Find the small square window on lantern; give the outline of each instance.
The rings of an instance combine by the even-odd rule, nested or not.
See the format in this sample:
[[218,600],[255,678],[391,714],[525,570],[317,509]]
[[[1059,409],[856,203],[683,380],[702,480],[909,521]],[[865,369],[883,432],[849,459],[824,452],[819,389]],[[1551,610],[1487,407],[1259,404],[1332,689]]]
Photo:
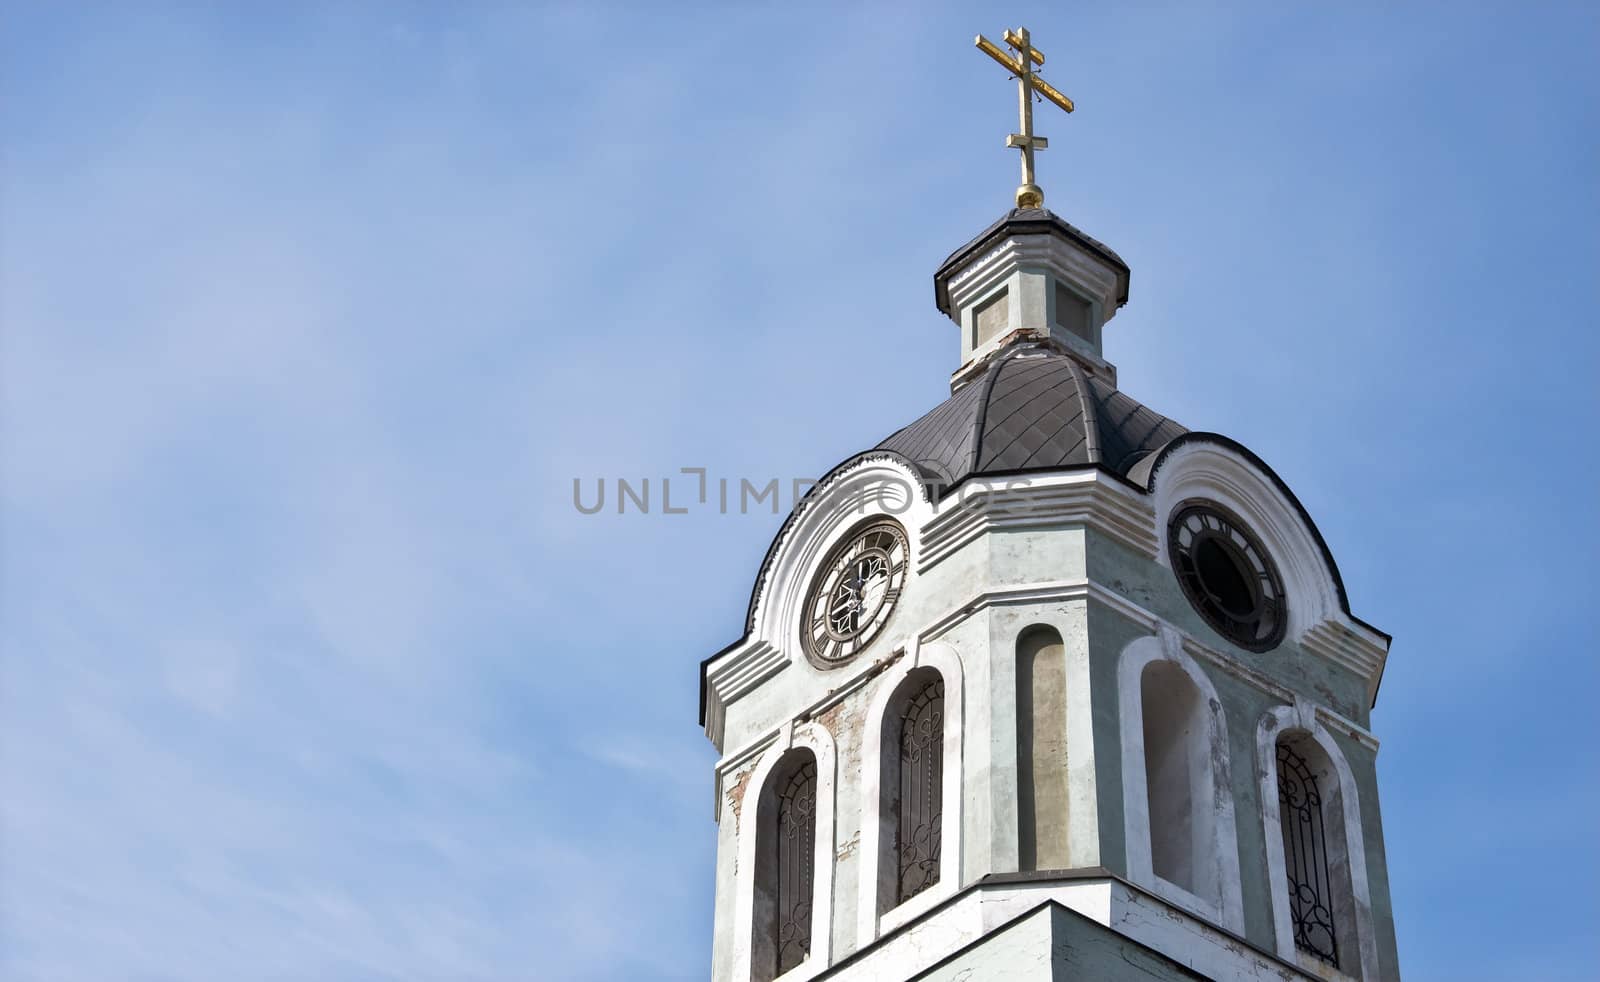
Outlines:
[[1055,323],[1083,341],[1093,344],[1093,328],[1091,322],[1092,309],[1090,303],[1075,293],[1062,283],[1057,282],[1055,288]]
[[973,346],[974,350],[1004,333],[1009,323],[1009,291],[1003,289],[994,296],[977,307],[973,313]]

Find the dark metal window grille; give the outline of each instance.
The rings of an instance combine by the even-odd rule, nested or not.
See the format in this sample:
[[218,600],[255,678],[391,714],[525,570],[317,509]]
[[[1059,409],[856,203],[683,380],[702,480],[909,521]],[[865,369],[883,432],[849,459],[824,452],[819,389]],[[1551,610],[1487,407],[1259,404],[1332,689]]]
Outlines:
[[1318,782],[1306,761],[1287,744],[1280,742],[1277,747],[1278,785],[1281,825],[1294,939],[1297,947],[1337,968],[1339,964],[1338,947],[1332,912],[1332,884],[1327,851],[1327,837]]
[[943,771],[943,681],[936,677],[911,699],[901,719],[899,813],[897,825],[898,847],[898,877],[897,902],[904,902],[939,881]]
[[808,760],[795,771],[781,788],[778,799],[776,893],[778,899],[775,944],[778,976],[798,965],[809,955],[811,943],[814,843],[815,839],[816,767],[814,760]]

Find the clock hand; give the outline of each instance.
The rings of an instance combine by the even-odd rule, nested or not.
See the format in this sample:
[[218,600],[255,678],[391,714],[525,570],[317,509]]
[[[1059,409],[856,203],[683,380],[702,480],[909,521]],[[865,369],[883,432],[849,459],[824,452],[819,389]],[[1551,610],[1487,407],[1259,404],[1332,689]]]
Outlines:
[[831,612],[836,614],[848,609],[852,609],[859,606],[860,601],[854,590],[849,588],[848,585],[841,584],[845,591],[842,595],[837,596]]

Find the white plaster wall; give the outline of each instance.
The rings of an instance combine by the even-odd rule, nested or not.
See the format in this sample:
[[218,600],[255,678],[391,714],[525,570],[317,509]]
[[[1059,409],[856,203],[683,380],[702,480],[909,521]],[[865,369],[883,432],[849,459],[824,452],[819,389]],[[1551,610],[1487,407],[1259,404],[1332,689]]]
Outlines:
[[1002,931],[983,939],[977,948],[963,951],[952,960],[932,968],[924,978],[925,982],[975,982],[976,978],[988,982],[1053,982],[1057,974],[1053,961],[1053,911],[1047,908],[1037,911],[1008,926]]
[[[736,878],[738,831],[738,820],[735,814],[730,819],[718,823],[715,868],[717,888],[714,896],[711,977],[718,982],[725,982],[733,977],[733,934],[737,918],[735,890],[723,886],[732,884]],[[736,805],[729,803],[730,811]],[[737,806],[742,807],[742,800]]]
[[[1051,900],[1181,962],[1201,976],[1226,982],[1285,982],[1306,979],[1308,975],[1289,964],[1253,951],[1230,934],[1219,930],[1156,897],[1114,878],[1088,878],[1027,883],[999,883],[976,886],[907,928],[890,935],[835,974],[839,982],[903,982],[978,939]],[[981,978],[1000,978],[1023,967],[998,952],[999,960]]]

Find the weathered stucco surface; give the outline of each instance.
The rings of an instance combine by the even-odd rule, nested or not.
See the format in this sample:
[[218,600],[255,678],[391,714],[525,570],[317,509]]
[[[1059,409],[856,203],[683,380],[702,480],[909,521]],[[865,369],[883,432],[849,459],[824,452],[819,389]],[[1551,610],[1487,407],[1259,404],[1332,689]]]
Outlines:
[[[1268,855],[1257,739],[1262,718],[1285,704],[1316,708],[1348,765],[1360,811],[1373,931],[1383,978],[1395,978],[1396,957],[1375,770],[1376,743],[1367,733],[1369,680],[1290,639],[1272,652],[1255,653],[1232,647],[1194,612],[1165,564],[1091,522],[1063,522],[1045,527],[990,527],[924,568],[914,561],[897,608],[879,638],[848,666],[823,672],[795,652],[797,627],[788,624],[760,639],[782,657],[759,683],[726,702],[720,724],[719,823],[713,978],[730,982],[751,925],[734,923],[740,878],[738,837],[760,788],[749,782],[754,761],[797,720],[826,728],[835,746],[830,908],[818,915],[827,928],[831,962],[851,961],[834,977],[853,980],[896,977],[886,950],[926,968],[986,930],[969,925],[953,933],[946,901],[991,875],[1015,875],[1024,866],[1020,841],[1028,826],[1019,813],[1018,638],[1031,627],[1046,626],[1060,635],[1065,683],[1059,737],[1065,748],[1066,844],[1038,866],[1101,871],[1114,884],[1131,876],[1126,820],[1119,660],[1130,644],[1165,631],[1203,674],[1225,720],[1226,775],[1238,867],[1231,873],[1243,915],[1237,928],[1205,928],[1203,916],[1145,892],[1130,892],[1114,925],[1112,904],[1099,915],[1047,907],[944,963],[925,978],[1066,978],[1090,971],[1098,978],[1182,978],[1173,965],[1195,963],[1181,951],[1148,952],[1144,945],[1201,945],[1213,973],[1239,978],[1295,977],[1293,953],[1282,953],[1274,921]],[[876,830],[864,827],[866,774],[881,762],[865,759],[866,732],[884,724],[869,709],[926,645],[945,645],[959,661],[964,706],[946,725],[958,729],[960,761],[960,868],[941,871],[940,895],[912,920],[862,909],[865,839]],[[916,554],[934,514],[924,502],[901,515]],[[782,549],[769,591],[782,591],[785,577],[807,579],[811,566],[784,569]],[[922,924],[935,917],[947,927],[931,934]],[[1159,926],[1178,922],[1191,926],[1178,933]],[[1137,945],[1115,931],[1139,935]]]
[[1152,982],[1177,978],[1204,979],[1175,961],[1145,947],[1057,903],[1047,903],[994,931],[946,962],[915,978],[921,982],[1076,982],[1092,979],[1096,982]]

